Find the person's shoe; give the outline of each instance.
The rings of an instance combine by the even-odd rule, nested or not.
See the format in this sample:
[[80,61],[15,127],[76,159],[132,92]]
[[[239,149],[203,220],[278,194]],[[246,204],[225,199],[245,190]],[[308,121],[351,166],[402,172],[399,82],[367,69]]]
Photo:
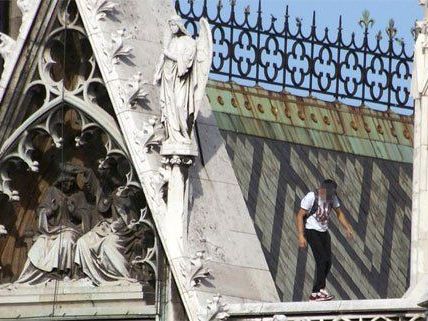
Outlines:
[[329,294],[328,292],[324,290],[320,290],[320,292],[316,293],[312,293],[309,298],[309,301],[328,301],[333,299],[334,297],[334,296]]
[[320,294],[319,292],[317,293],[312,293],[309,298],[309,301],[318,301],[318,299]]
[[322,299],[322,301],[328,301],[334,299],[334,295],[329,294],[325,289],[320,289],[320,290],[319,294],[320,292]]

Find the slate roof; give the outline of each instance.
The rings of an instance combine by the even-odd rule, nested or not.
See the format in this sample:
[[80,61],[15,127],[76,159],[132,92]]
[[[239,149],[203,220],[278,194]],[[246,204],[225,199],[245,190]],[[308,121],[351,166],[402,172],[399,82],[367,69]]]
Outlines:
[[328,288],[340,299],[389,298],[402,296],[409,285],[409,273],[411,214],[413,117],[375,111],[365,108],[355,108],[335,103],[327,103],[319,100],[269,92],[259,88],[251,88],[228,83],[211,82],[207,92],[250,213],[252,217],[267,260],[282,300],[286,301],[306,299],[311,290],[314,271],[314,262],[310,251],[299,251],[297,245],[294,218],[303,196],[315,188],[324,177],[332,178],[339,183],[338,191],[344,210],[356,233],[355,241],[348,242],[341,231],[337,219],[332,218],[331,231],[334,257],[332,271],[328,281]]

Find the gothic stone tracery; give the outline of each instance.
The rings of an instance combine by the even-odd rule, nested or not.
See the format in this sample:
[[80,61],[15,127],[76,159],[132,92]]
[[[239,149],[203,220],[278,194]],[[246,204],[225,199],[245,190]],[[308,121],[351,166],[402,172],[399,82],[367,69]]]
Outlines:
[[[53,280],[73,280],[99,286],[111,282],[138,282],[154,293],[157,274],[158,251],[156,234],[140,183],[136,179],[133,167],[128,155],[100,74],[74,2],[60,8],[49,37],[40,48],[37,68],[29,80],[21,107],[28,111],[24,121],[0,149],[0,190],[15,204],[3,206],[11,213],[4,224],[11,233],[0,246],[2,264],[5,268],[2,282],[13,282],[12,288],[21,284],[47,284]],[[14,246],[9,246],[13,240],[17,241]]]

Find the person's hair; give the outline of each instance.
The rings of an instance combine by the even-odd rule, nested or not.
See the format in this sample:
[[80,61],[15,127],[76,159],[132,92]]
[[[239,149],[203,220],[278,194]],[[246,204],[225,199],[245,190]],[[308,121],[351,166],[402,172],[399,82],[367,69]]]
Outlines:
[[334,180],[330,179],[324,179],[322,183],[321,184],[321,188],[332,189],[336,190],[337,188],[337,184]]

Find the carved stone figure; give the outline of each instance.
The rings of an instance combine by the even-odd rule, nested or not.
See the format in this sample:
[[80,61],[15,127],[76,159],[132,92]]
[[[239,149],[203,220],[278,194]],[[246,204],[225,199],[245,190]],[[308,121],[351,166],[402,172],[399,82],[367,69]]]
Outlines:
[[8,234],[7,232],[7,228],[6,230],[5,226],[0,224],[0,237],[3,237],[7,235]]
[[86,200],[85,194],[78,188],[76,180],[76,175],[82,171],[81,167],[67,163],[61,165],[61,174],[52,186],[47,189],[36,211],[38,218],[38,229],[41,234],[36,240],[28,252],[28,257],[22,272],[16,283],[36,284],[53,279],[66,279],[72,277],[74,272],[74,258],[76,242],[80,235],[89,228],[90,206]]
[[109,172],[110,166],[105,163],[100,165],[99,172],[99,177],[98,179],[92,170],[86,171],[85,176],[87,193],[89,193],[88,198],[92,198],[95,204],[95,210],[93,214],[93,225],[92,229],[80,238],[77,242],[75,261],[80,267],[83,273],[96,285],[100,285],[106,282],[117,281],[137,282],[131,278],[129,270],[129,261],[126,254],[138,236],[132,223],[137,219],[137,213],[133,209],[132,202],[128,191],[118,187],[118,182],[114,182],[114,176]]
[[200,36],[195,42],[182,24],[180,16],[173,16],[168,22],[168,30],[165,34],[164,43],[165,47],[156,71],[154,82],[160,84],[160,104],[162,112],[162,118],[166,131],[166,139],[162,146],[162,155],[186,155],[186,145],[189,149],[190,156],[195,154],[191,152],[193,126],[198,113],[201,101],[205,94],[205,89],[212,58],[212,39],[210,30],[206,19],[201,19]]

